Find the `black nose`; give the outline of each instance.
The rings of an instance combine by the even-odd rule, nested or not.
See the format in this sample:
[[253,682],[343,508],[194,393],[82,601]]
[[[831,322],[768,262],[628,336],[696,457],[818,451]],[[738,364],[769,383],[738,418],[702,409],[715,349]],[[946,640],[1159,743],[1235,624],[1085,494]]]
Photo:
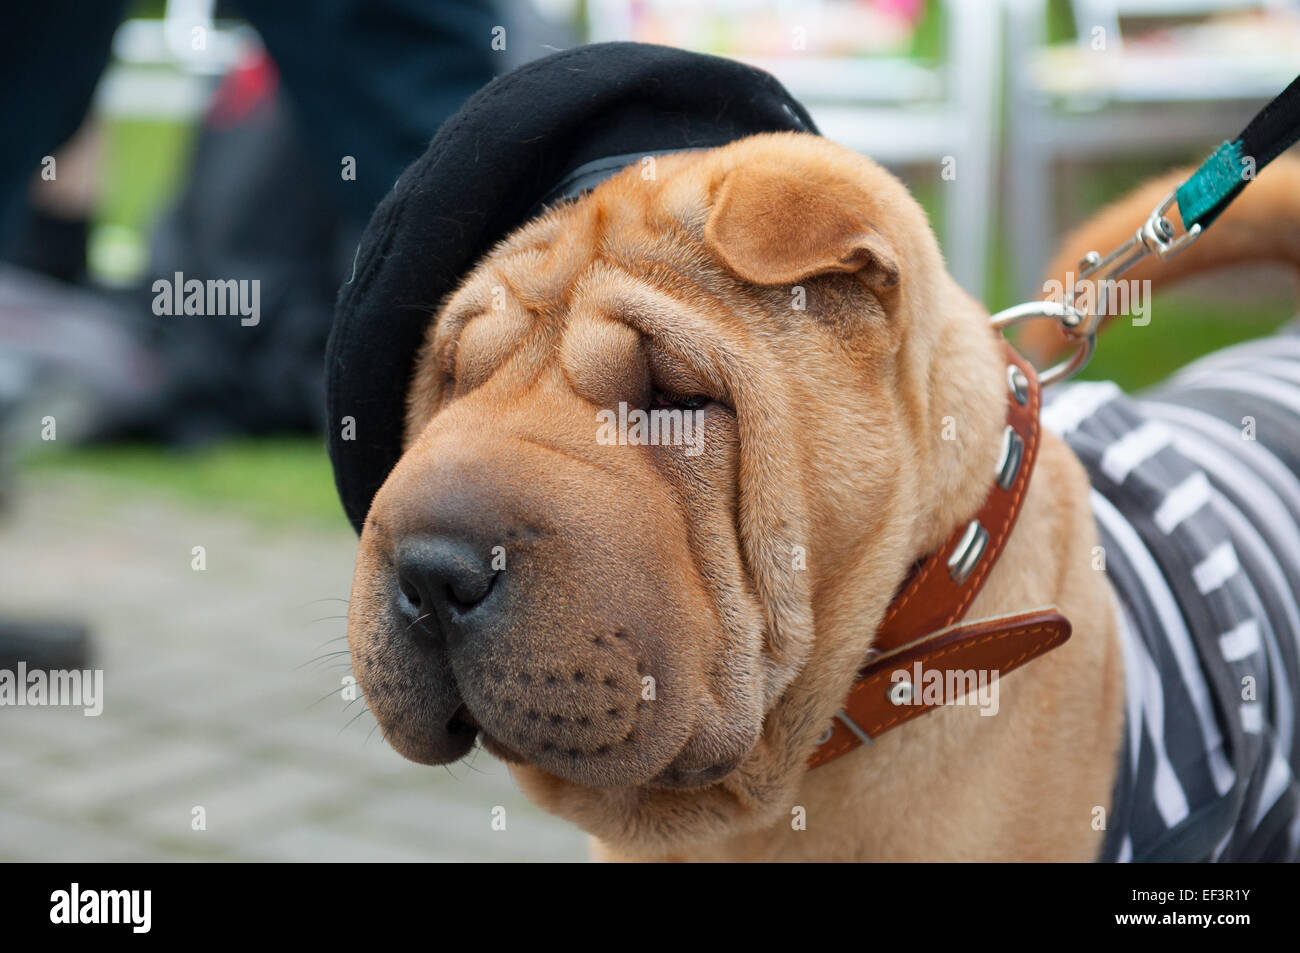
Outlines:
[[436,623],[445,632],[475,611],[486,608],[495,587],[500,572],[492,566],[492,554],[466,541],[439,537],[405,539],[400,546],[397,557],[398,602],[400,610],[412,622]]

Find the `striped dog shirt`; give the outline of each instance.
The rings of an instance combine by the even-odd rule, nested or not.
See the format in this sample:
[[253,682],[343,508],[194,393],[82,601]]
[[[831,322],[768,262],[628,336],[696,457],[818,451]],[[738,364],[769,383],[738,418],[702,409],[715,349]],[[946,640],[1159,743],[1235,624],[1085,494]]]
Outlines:
[[1123,751],[1100,859],[1111,861],[1257,861],[1295,859],[1300,848],[1300,741],[1297,737],[1297,694],[1300,690],[1300,388],[1300,325],[1285,332],[1215,353],[1183,369],[1160,388],[1130,399],[1111,383],[1084,382],[1047,391],[1042,423],[1067,441],[1090,473],[1093,509],[1102,544],[1095,566],[1104,567],[1118,597],[1117,616],[1126,673],[1126,722]]

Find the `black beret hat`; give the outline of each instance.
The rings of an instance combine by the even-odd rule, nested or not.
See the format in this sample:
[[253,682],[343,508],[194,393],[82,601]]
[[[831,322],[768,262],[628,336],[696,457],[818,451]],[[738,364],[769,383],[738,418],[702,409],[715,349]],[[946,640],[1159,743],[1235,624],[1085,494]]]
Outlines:
[[719,146],[760,132],[817,130],[805,110],[770,74],[738,62],[667,47],[634,43],[601,43],[577,48],[534,61],[494,80],[470,98],[437,132],[426,152],[405,171],[364,230],[350,279],[340,291],[326,358],[329,450],[339,494],[350,522],[359,533],[374,496],[400,457],[407,391],[417,353],[431,317],[443,299],[496,242],[542,211],[546,203],[586,190],[642,155]]

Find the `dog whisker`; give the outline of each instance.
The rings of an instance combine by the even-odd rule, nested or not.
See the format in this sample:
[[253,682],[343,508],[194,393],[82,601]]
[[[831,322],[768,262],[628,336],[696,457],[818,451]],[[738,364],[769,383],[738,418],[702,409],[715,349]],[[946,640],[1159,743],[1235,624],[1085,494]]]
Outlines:
[[411,628],[423,621],[431,617],[433,613],[427,613],[418,617],[405,628],[404,632],[409,632]]
[[305,712],[309,710],[332,696],[341,692],[348,687],[345,683],[315,701],[302,710]]
[[370,712],[370,708],[366,707],[360,711],[339,730],[338,734],[340,737],[342,733],[363,715]]
[[296,667],[295,670],[300,670],[307,666],[325,659],[332,658],[342,655],[349,655],[351,649],[343,650],[325,653],[308,660]]

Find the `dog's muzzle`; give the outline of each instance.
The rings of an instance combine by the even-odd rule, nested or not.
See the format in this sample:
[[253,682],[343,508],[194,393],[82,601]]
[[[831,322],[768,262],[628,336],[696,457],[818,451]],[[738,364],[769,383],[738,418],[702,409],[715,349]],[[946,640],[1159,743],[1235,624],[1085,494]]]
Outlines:
[[357,676],[389,743],[406,757],[423,763],[444,764],[466,755],[480,734],[486,748],[508,761],[525,762],[577,783],[604,788],[652,782],[662,786],[698,786],[730,772],[752,743],[755,727],[739,730],[700,705],[707,696],[705,655],[717,622],[712,605],[653,515],[628,504],[626,494],[600,486],[601,475],[583,473],[591,490],[569,508],[555,503],[566,495],[542,477],[517,481],[502,477],[503,468],[481,460],[451,461],[404,479],[401,474],[376,497],[376,514],[363,536],[357,588],[349,631]]

